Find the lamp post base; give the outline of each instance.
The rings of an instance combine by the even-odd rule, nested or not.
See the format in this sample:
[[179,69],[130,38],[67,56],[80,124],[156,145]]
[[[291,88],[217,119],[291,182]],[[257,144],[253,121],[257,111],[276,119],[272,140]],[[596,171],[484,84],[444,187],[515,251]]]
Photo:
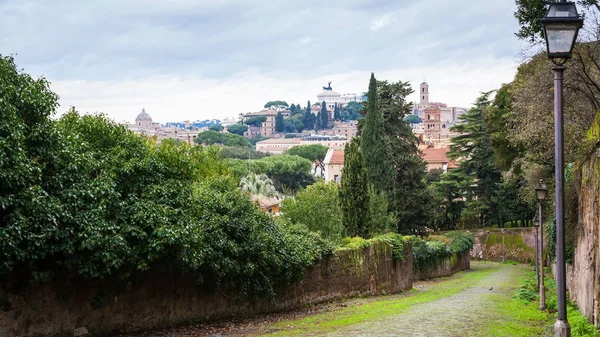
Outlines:
[[565,320],[559,320],[561,319],[557,320],[554,326],[554,332],[556,337],[570,337],[571,335],[571,329],[569,323]]
[[543,284],[541,284],[540,287],[540,295],[539,293],[540,301],[540,310],[544,310],[546,309],[545,292],[545,288]]

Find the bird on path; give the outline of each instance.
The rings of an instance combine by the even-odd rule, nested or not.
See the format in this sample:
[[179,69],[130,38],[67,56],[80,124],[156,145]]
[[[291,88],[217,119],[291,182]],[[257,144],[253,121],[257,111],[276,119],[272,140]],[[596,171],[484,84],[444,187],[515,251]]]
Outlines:
[[493,287],[490,287],[489,289],[490,291],[493,290]]

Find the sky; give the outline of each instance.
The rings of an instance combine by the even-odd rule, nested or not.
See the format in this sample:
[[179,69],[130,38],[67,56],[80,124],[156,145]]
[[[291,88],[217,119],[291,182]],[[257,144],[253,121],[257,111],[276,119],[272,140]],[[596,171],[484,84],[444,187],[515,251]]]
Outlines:
[[[409,81],[417,91],[419,83],[426,80],[430,87],[430,100],[468,108],[481,92],[498,88],[501,84],[511,81],[521,60],[518,53],[524,46],[514,35],[518,28],[513,16],[515,1],[447,0],[396,1],[382,0],[257,0],[251,1],[239,0],[85,0],[0,0],[0,55],[13,55],[18,66],[35,77],[43,76],[51,82],[51,87],[60,97],[59,115],[73,106],[82,113],[102,112],[117,121],[133,121],[143,107],[157,122],[234,118],[243,112],[259,111],[268,100],[279,100],[306,105],[307,100],[316,101],[316,96],[330,80],[332,88],[339,93],[358,93],[366,91],[371,71],[380,80]],[[416,93],[409,98],[417,101]]]

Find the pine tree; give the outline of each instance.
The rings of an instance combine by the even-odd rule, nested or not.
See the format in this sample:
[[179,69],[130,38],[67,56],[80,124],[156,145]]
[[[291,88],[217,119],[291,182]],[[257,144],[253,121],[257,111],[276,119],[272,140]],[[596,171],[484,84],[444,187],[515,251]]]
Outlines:
[[323,112],[319,111],[316,116],[315,129],[315,130],[319,130],[322,129],[321,125],[322,117],[322,113]]
[[363,158],[358,144],[356,140],[346,143],[344,157],[344,166],[342,170],[342,174],[340,194],[340,201],[344,223],[348,236],[360,236],[365,238],[369,235],[370,229],[369,193],[368,186],[369,186]]
[[320,127],[321,129],[325,129],[329,128],[329,113],[327,110],[327,106],[325,101],[323,101],[321,105]]
[[290,109],[290,115],[294,115],[295,111],[296,113],[296,108],[295,104],[292,103],[290,106],[289,111]]
[[310,100],[307,102],[307,106],[304,115],[304,129],[309,130],[313,129],[314,127],[314,116],[311,111],[311,107]]
[[284,119],[282,114],[281,111],[279,111],[275,119],[275,131],[278,132],[283,132],[284,130]]
[[361,132],[361,138],[360,145],[362,154],[364,158],[369,180],[374,186],[377,191],[386,191],[390,185],[390,181],[393,177],[393,168],[392,164],[389,160],[389,156],[384,139],[384,122],[383,115],[378,105],[377,82],[372,72],[369,85],[367,105],[367,112]]

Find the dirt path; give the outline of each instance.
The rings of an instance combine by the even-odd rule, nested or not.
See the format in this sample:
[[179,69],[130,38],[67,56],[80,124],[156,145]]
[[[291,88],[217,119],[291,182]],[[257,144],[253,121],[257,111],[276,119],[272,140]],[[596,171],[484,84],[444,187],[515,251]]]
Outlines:
[[524,266],[506,265],[494,263],[473,262],[471,270],[459,273],[454,276],[430,282],[415,283],[415,290],[402,294],[341,301],[321,306],[310,312],[297,312],[259,318],[242,322],[228,322],[210,326],[185,327],[168,331],[158,331],[134,336],[165,336],[172,337],[195,336],[225,337],[276,336],[376,336],[380,337],[393,336],[430,336],[441,337],[492,336],[489,327],[495,324],[504,324],[511,319],[496,309],[499,302],[510,301],[528,269]]

